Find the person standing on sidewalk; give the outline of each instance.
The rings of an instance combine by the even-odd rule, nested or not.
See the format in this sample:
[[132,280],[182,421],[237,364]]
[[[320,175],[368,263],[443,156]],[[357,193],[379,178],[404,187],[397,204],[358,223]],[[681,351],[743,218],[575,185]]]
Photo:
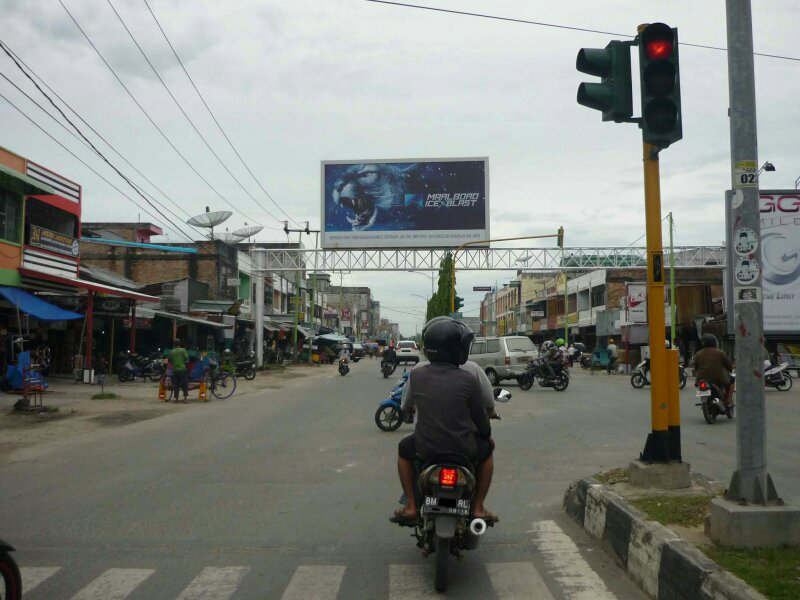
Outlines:
[[607,347],[608,357],[608,370],[607,372],[609,376],[615,368],[615,364],[617,360],[618,356],[618,348],[614,342],[613,338],[609,338]]
[[188,373],[187,366],[189,358],[186,349],[181,346],[181,340],[177,338],[174,341],[174,348],[169,352],[168,360],[172,366],[173,376],[173,393],[177,403],[179,396],[179,390],[183,390],[183,402],[188,402]]

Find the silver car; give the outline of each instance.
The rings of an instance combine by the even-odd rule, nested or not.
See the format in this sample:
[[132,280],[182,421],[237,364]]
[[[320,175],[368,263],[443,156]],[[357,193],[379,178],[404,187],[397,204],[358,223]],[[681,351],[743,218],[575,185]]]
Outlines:
[[469,360],[473,361],[483,368],[493,386],[497,386],[502,380],[514,378],[524,371],[529,361],[538,357],[539,353],[531,340],[524,336],[507,336],[503,337],[476,337],[469,353]]

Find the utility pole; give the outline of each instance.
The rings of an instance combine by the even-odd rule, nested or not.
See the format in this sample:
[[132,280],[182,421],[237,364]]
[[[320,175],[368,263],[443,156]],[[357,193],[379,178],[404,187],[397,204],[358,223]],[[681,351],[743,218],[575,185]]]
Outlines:
[[[301,298],[300,287],[300,271],[299,269],[295,271],[294,318],[293,319],[293,352],[297,353],[297,343],[300,305]],[[309,223],[307,220],[305,229],[297,229],[289,228],[288,221],[284,221],[284,227],[283,229],[287,236],[294,232],[298,233],[298,242],[297,257],[298,267],[300,264],[302,237],[302,233],[310,234]]]
[[255,301],[256,352],[256,360],[257,366],[261,367],[263,363],[264,327],[264,301],[265,253],[259,249],[254,249],[255,273],[255,292],[256,296]]
[[308,360],[309,364],[312,364],[312,353],[313,349],[312,338],[315,332],[316,319],[315,312],[317,285],[317,266],[318,254],[316,251],[318,247],[319,230],[314,230],[315,236],[314,270],[312,273],[312,294],[310,306],[310,319],[309,319],[311,330],[308,340],[309,354]]
[[671,347],[675,349],[675,331],[676,315],[675,292],[675,272],[674,257],[673,234],[673,215],[671,211],[668,215],[669,224],[670,246],[670,256],[669,260],[670,274],[670,314],[671,318],[670,323],[670,333]]

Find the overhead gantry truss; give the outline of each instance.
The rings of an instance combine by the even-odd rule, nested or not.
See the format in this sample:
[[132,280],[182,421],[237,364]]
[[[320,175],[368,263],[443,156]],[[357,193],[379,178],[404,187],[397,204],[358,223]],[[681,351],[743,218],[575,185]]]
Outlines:
[[[583,271],[599,269],[615,269],[644,268],[647,263],[646,247],[575,247],[570,248],[468,248],[461,250],[456,256],[456,268],[460,271],[528,270],[537,271]],[[342,250],[320,249],[270,249],[254,248],[252,252],[264,255],[263,267],[256,271],[275,272],[304,270],[309,271],[438,271],[442,260],[451,249],[374,249]],[[725,266],[725,249],[719,246],[686,246],[673,248],[675,268],[719,268]],[[669,266],[669,250],[664,250],[664,268]]]

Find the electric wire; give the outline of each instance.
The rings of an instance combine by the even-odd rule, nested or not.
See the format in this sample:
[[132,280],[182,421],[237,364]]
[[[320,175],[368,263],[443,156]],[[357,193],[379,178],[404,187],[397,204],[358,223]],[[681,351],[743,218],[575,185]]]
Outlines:
[[[178,210],[183,213],[186,217],[180,217],[181,222],[193,216],[189,213],[176,202],[134,165],[121,153],[98,131],[60,95],[6,43],[0,39],[0,45],[14,57],[16,66],[27,76],[26,70],[35,78],[73,114],[101,140],[105,143],[107,147],[145,180],[171,204]],[[202,232],[194,226],[190,226],[202,237],[207,237],[206,233]],[[26,69],[21,69],[23,65]]]
[[111,72],[118,82],[148,120],[156,129],[164,139],[185,163],[206,185],[210,189],[222,200],[237,212],[249,220],[261,225],[267,229],[278,230],[280,229],[263,225],[256,220],[242,212],[215,188],[202,175],[180,151],[170,139],[156,123],[124,83],[99,50],[63,2],[62,0],[58,0],[62,7],[101,60]]
[[143,0],[144,3],[172,52],[201,101],[231,148],[239,160],[260,188],[273,204],[289,219],[297,226],[301,226],[299,222],[290,216],[273,198],[258,179],[242,157],[219,122],[192,78],[170,40],[147,0]]
[[167,85],[125,22],[110,0],[106,0],[108,4],[118,19],[130,38],[141,54],[159,81],[184,117],[200,138],[208,149],[224,169],[239,186],[268,216],[277,221],[282,222],[282,220],[277,217],[260,204],[252,194],[248,191],[211,146],[205,137],[200,131],[194,122],[186,112],[181,104]]
[[[411,4],[386,0],[363,0],[371,3],[423,10],[502,21],[523,24],[589,33],[619,37],[630,37],[629,34],[618,33],[601,30],[543,22],[531,20],[480,13],[469,12],[422,5]],[[678,42],[682,46],[728,52],[726,47],[684,42]],[[800,57],[754,52],[755,56],[800,62]]]
[[[135,205],[146,214],[155,219],[160,220],[144,207],[131,197],[117,187],[101,174],[82,159],[64,144],[49,132],[4,95],[0,91],[0,97],[16,110],[36,127],[92,172],[122,195],[130,200]],[[180,232],[180,230],[175,228],[171,225],[164,225],[175,232]],[[188,237],[184,233],[184,237]],[[187,238],[191,241],[191,237]]]

